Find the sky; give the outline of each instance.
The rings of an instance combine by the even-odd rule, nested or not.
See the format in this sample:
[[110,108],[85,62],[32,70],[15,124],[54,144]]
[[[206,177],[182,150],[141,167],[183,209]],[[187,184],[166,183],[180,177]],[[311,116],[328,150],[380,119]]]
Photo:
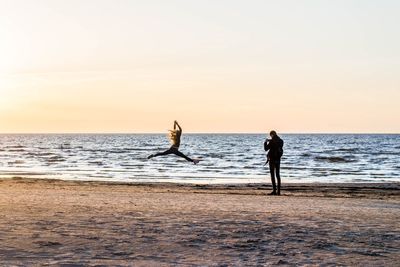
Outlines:
[[286,133],[400,133],[400,1],[392,0],[302,0],[261,1],[255,0],[160,0],[132,1],[46,0],[0,0],[0,133],[134,133],[163,132],[172,127],[173,120],[179,120],[185,132],[231,133],[264,133],[272,129]]

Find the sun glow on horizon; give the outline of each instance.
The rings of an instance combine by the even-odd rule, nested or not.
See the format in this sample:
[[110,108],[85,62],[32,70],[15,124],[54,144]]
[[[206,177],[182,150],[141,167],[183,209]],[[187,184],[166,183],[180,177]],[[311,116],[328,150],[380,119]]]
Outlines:
[[44,1],[16,1],[0,2],[0,127],[0,132],[163,132],[174,119],[180,120],[186,132],[265,132],[273,128],[283,132],[400,132],[398,100],[400,96],[400,33],[399,2],[349,1],[345,3],[328,1],[308,3],[294,2],[256,1],[252,3],[225,1],[212,2],[180,1],[165,2],[154,0],[144,2],[124,1],[117,3],[105,0],[91,1]]

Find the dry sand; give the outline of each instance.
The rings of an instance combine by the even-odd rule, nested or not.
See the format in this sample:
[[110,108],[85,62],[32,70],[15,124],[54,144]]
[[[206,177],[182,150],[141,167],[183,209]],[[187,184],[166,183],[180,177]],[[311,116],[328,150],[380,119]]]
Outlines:
[[196,186],[165,184],[139,184],[135,185],[14,179],[0,181],[0,261],[2,266],[13,265],[42,265],[85,266],[117,265],[126,266],[168,266],[172,265],[191,266],[195,265],[226,266],[311,265],[400,266],[400,184],[328,185],[285,185],[284,195],[279,197],[264,195],[271,189],[265,185],[225,186]]

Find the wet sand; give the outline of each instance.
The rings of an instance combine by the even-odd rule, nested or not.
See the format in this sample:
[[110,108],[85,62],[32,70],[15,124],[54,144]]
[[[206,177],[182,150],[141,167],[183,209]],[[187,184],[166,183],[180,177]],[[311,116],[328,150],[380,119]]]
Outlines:
[[87,266],[110,265],[133,266],[191,266],[195,265],[218,266],[322,265],[383,266],[398,266],[400,258],[400,184],[294,184],[284,185],[283,196],[265,196],[271,189],[266,185],[243,185],[221,186],[216,185],[132,184],[85,182],[68,182],[49,180],[12,179],[0,181],[0,262],[4,265],[42,265]]

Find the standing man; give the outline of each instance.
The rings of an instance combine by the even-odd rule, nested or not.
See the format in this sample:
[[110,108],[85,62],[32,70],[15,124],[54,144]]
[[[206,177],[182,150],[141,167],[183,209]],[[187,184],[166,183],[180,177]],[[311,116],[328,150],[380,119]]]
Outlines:
[[[283,145],[284,143],[282,139],[277,135],[276,131],[271,131],[270,134],[271,139],[267,139],[264,143],[264,147],[265,151],[268,151],[267,158],[267,163],[269,163],[269,167],[270,171],[273,190],[269,195],[280,195],[281,182],[280,175],[280,161],[283,154]],[[275,175],[277,180],[277,185],[276,187]]]

